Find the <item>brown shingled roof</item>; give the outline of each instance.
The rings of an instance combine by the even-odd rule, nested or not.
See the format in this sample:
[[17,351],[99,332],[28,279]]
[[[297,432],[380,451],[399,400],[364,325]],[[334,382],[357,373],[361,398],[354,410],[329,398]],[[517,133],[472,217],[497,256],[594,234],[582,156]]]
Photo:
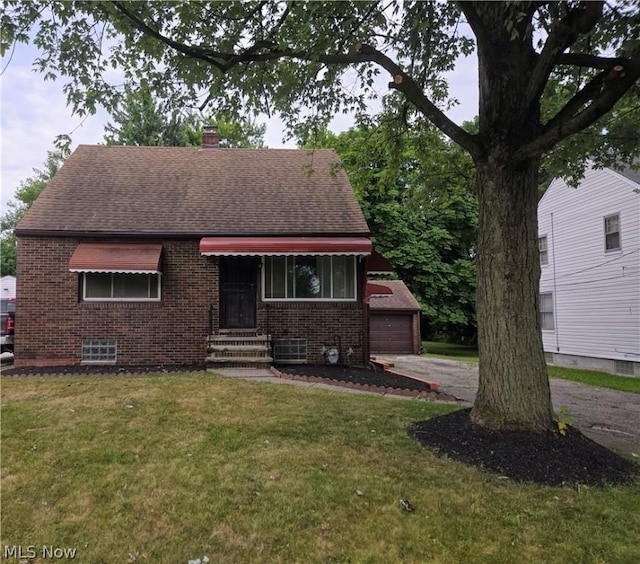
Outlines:
[[88,234],[189,235],[346,234],[369,235],[369,230],[345,173],[340,167],[337,155],[330,150],[248,149],[202,149],[198,148],[95,146],[81,145],[76,149],[18,225],[17,234]]
[[403,281],[399,280],[376,280],[374,284],[387,287],[393,293],[389,295],[372,295],[369,304],[371,310],[396,310],[417,311],[421,309],[420,305]]

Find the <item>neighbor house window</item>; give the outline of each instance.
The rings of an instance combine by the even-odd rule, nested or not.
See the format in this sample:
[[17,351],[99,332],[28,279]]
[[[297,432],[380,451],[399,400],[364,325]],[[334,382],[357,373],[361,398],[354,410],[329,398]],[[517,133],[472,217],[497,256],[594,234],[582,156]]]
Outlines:
[[548,251],[547,236],[543,236],[538,239],[538,243],[540,262],[541,265],[545,265],[548,264]]
[[620,250],[621,246],[620,243],[620,225],[619,214],[604,217],[605,243],[605,251],[614,250]]
[[82,363],[115,363],[117,355],[117,346],[115,340],[84,340],[82,343]]
[[629,376],[635,376],[635,365],[638,364],[631,361],[615,360],[614,363],[614,372],[617,374]]
[[112,300],[119,301],[133,301],[160,300],[160,274],[93,273],[83,273],[83,299],[102,301]]
[[555,327],[554,322],[553,293],[542,293],[540,296],[540,318],[541,328],[544,330],[554,330]]
[[333,300],[354,300],[356,296],[356,270],[355,257],[349,256],[288,256],[284,257],[265,257],[264,280],[264,299]]

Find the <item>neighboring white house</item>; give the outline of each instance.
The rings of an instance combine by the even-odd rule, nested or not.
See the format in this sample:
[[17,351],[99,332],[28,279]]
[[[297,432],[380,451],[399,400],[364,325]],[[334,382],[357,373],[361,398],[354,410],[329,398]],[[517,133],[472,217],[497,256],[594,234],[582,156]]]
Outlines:
[[629,169],[619,172],[607,168],[599,169],[588,169],[578,189],[571,188],[561,179],[554,179],[539,203],[538,210],[539,242],[541,268],[540,291],[540,315],[544,348],[548,363],[580,367],[640,377],[640,192],[640,174]]
[[16,277],[9,275],[3,276],[0,280],[0,296],[4,298],[10,298],[16,296]]

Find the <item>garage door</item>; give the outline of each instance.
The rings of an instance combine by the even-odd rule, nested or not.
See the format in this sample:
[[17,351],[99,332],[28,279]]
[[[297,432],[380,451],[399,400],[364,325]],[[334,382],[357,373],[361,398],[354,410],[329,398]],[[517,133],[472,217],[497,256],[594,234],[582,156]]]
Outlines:
[[372,313],[370,319],[370,346],[372,354],[413,354],[412,335],[412,314],[400,314]]

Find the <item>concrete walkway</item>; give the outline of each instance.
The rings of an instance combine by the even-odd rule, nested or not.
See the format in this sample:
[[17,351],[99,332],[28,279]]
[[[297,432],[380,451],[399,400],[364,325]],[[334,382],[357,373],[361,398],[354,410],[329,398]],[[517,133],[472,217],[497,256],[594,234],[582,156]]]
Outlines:
[[[558,412],[566,406],[572,425],[578,428],[590,438],[608,447],[630,454],[634,457],[640,457],[640,394],[622,392],[596,387],[556,378],[550,378],[553,407]],[[415,356],[392,356],[376,357],[391,363],[399,370],[420,378],[438,383],[441,391],[448,392],[469,403],[473,402],[478,389],[478,370],[477,365],[450,360]]]

